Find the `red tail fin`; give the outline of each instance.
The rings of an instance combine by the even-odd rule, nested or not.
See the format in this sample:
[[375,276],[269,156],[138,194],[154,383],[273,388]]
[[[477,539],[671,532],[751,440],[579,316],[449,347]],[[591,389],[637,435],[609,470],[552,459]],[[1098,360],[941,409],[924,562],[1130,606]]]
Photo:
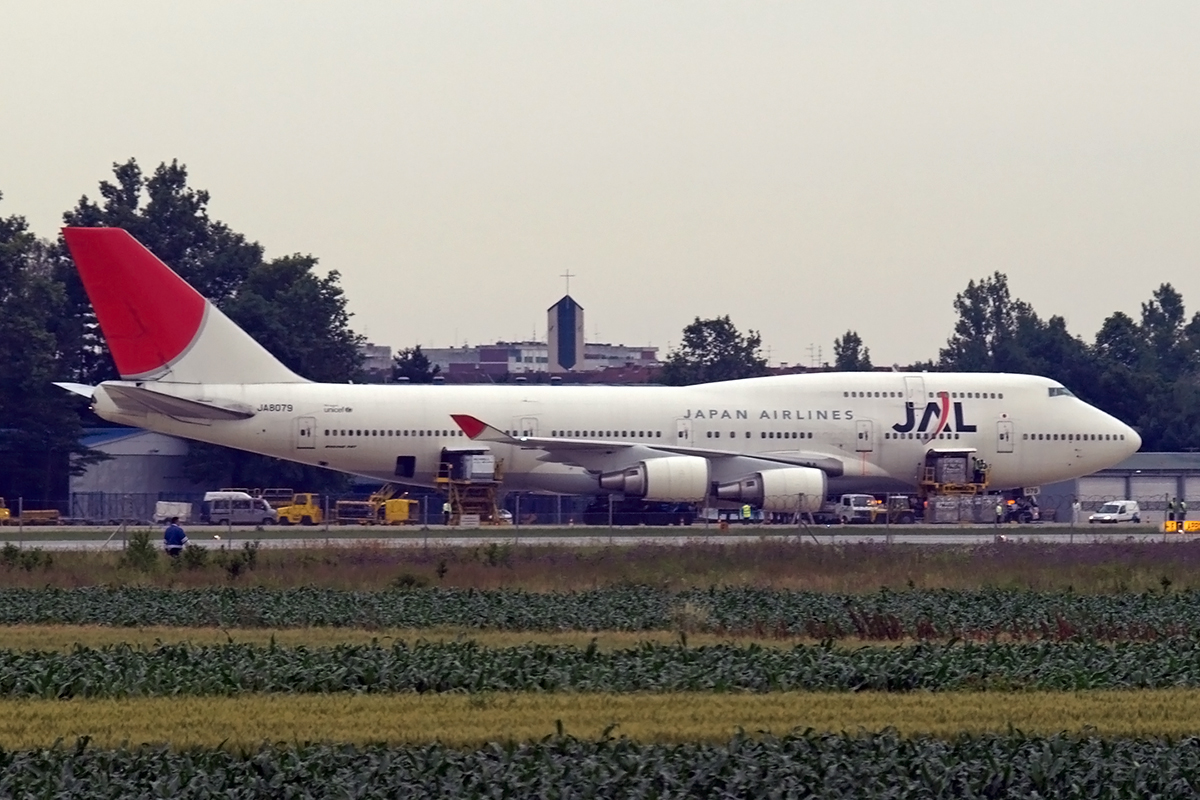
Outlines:
[[194,339],[200,328],[206,305],[204,298],[124,230],[112,228],[64,228],[63,233],[120,373],[126,377],[149,373],[168,364],[180,355]]
[[66,228],[62,231],[122,378],[195,383],[253,383],[298,382],[303,380],[286,368],[127,232],[116,228]]

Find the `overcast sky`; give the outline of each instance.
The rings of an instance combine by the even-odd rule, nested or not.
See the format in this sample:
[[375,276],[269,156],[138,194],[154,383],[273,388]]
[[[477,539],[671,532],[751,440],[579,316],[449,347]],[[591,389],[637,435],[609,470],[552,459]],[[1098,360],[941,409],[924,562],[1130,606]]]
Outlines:
[[1114,309],[1134,314],[1162,281],[1176,285],[1193,313],[1200,305],[1200,9],[1196,2],[788,3],[631,2],[561,3],[45,2],[6,2],[0,12],[0,215],[23,214],[40,236],[54,236],[65,210],[111,175],[111,163],[136,157],[146,171],[171,158],[188,165],[193,186],[211,191],[210,215],[265,246],[269,257],[304,251],[341,273],[356,330],[393,347],[545,337],[546,309],[564,293],[563,271],[571,271],[571,294],[585,307],[588,339],[669,347],[693,318],[729,314],[740,329],[760,329],[772,362],[808,363],[813,345],[830,361],[834,337],[858,330],[879,365],[935,357],[954,325],[953,298],[970,280],[1000,270],[1043,317],[1059,314],[1088,341]]

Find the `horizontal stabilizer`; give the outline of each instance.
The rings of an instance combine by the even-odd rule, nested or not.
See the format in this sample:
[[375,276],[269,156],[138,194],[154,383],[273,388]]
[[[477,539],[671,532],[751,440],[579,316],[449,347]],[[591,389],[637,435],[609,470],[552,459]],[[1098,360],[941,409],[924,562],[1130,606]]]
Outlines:
[[90,385],[68,382],[55,382],[54,385],[74,394],[89,398],[93,398],[96,388]]
[[232,403],[220,404],[210,401],[201,401],[177,397],[141,387],[109,383],[102,386],[104,391],[118,407],[125,411],[136,413],[156,412],[171,417],[198,420],[234,420],[247,419],[254,416],[254,412],[246,405]]

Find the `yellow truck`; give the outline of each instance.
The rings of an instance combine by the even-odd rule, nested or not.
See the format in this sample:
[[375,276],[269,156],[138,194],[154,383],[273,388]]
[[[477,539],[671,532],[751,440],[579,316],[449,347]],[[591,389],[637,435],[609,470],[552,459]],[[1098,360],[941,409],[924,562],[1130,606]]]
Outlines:
[[0,525],[5,525],[9,524],[11,517],[10,512],[6,505],[3,497],[0,497]]
[[287,504],[276,507],[280,524],[286,524],[314,525],[323,523],[323,516],[320,501],[320,495],[313,493],[294,493]]

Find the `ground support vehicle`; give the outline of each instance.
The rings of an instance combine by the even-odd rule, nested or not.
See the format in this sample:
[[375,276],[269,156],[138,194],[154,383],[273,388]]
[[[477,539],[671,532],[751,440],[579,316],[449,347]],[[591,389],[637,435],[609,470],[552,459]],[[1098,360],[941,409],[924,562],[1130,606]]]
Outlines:
[[280,524],[314,525],[323,523],[323,514],[320,495],[313,493],[294,493],[288,503],[276,507]]
[[56,509],[33,510],[25,509],[21,511],[20,522],[25,525],[57,525],[61,523],[61,519],[60,512]]
[[880,503],[873,495],[853,493],[841,495],[832,511],[840,524],[869,524],[875,522],[876,506]]
[[[613,526],[634,526],[638,525],[659,526],[684,526],[693,524],[698,513],[694,505],[685,503],[653,502],[627,499],[619,501],[613,500],[611,519]],[[582,515],[583,523],[589,525],[608,525],[610,520],[609,502],[606,496],[602,496],[587,506]]]
[[393,496],[398,488],[395,484],[386,484],[365,500],[339,500],[335,505],[335,515],[337,524],[392,525],[415,524],[419,522],[419,504],[417,500],[405,497],[397,498]]
[[276,524],[278,520],[278,512],[272,508],[260,497],[252,497],[249,493],[238,491],[220,491],[205,493],[201,514],[201,522],[221,525],[238,524],[269,525]]
[[913,505],[913,499],[905,495],[889,495],[885,501],[878,501],[869,508],[871,515],[871,524],[914,524],[918,517],[918,511]]
[[503,462],[486,450],[468,450],[464,451],[444,449],[441,454],[441,461],[435,483],[444,492],[450,507],[449,525],[456,526],[463,524],[465,518],[469,520],[476,519],[483,524],[503,524],[499,512],[497,493],[501,483]]
[[290,488],[265,488],[254,492],[253,496],[260,497],[264,500],[272,507],[277,509],[293,504],[296,493]]
[[0,525],[7,525],[11,520],[11,514],[5,503],[4,497],[0,497]]
[[927,452],[920,487],[920,496],[924,498],[942,496],[982,495],[987,492],[990,480],[990,466],[975,456],[975,449],[932,450]]
[[184,501],[156,501],[152,522],[157,523],[162,523],[176,517],[184,524],[191,522],[192,503]]
[[1008,499],[1004,505],[1005,509],[1003,517],[1003,522],[1014,522],[1022,524],[1030,524],[1040,520],[1040,511],[1035,498],[1027,496]]
[[1101,523],[1114,523],[1125,522],[1140,523],[1140,507],[1137,501],[1127,500],[1105,502],[1097,512],[1090,515],[1088,520],[1090,524]]

